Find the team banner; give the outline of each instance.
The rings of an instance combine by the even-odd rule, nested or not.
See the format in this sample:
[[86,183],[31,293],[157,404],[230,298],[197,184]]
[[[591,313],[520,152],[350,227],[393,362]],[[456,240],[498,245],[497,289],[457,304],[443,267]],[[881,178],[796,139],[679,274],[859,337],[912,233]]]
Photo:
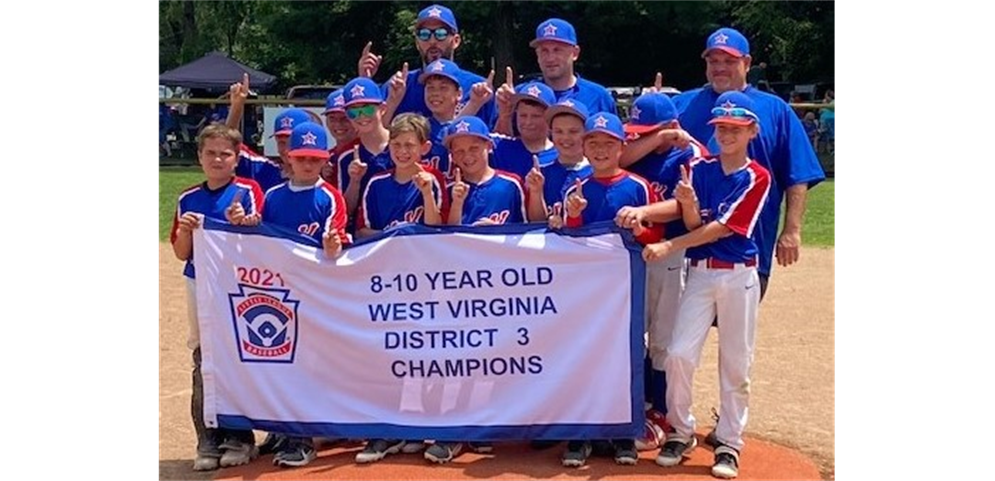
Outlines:
[[533,224],[480,228],[405,226],[349,248],[334,260],[295,234],[269,227],[237,227],[208,220],[194,235],[194,251],[207,425],[329,437],[463,440],[559,439],[637,437],[643,425],[643,348],[644,264],[630,236],[604,224],[561,234]]

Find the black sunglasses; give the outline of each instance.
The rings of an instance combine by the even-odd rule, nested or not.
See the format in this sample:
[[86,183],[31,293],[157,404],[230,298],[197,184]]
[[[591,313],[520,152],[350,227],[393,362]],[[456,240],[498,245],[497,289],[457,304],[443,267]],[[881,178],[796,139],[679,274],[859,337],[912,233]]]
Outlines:
[[450,35],[450,31],[448,29],[441,27],[434,29],[422,28],[417,31],[417,38],[422,41],[428,41],[433,35],[437,40],[442,41],[446,39]]

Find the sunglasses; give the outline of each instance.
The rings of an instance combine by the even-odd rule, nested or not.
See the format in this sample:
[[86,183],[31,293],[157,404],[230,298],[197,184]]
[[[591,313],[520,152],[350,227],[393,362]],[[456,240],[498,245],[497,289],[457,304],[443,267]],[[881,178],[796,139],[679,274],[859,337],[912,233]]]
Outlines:
[[422,28],[417,31],[417,38],[422,41],[428,41],[434,34],[435,40],[442,41],[448,38],[451,32],[445,28],[441,27],[436,29]]
[[363,106],[351,107],[345,110],[348,118],[353,119],[357,119],[363,116],[373,117],[377,110],[378,105],[372,104],[361,105]]
[[737,107],[730,108],[724,107],[716,107],[711,110],[711,115],[714,117],[718,116],[727,117],[748,118],[757,121],[758,119],[756,115],[748,109]]

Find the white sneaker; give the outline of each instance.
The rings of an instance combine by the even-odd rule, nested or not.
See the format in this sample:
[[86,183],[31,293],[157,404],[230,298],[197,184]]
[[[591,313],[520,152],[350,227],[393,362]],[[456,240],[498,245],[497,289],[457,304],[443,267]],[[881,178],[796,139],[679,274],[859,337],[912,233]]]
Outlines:
[[258,447],[253,443],[246,443],[234,440],[228,440],[221,445],[223,453],[220,459],[220,467],[226,467],[237,466],[247,464],[257,457],[259,453]]

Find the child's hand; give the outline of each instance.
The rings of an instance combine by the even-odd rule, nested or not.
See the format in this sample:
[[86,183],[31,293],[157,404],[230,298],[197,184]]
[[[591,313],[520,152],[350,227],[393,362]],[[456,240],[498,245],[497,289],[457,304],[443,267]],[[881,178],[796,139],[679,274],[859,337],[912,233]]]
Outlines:
[[243,104],[249,95],[249,76],[246,72],[243,76],[242,82],[232,84],[229,89],[230,99],[233,105],[238,104]]
[[390,103],[399,105],[405,94],[406,90],[406,83],[408,76],[408,63],[406,62],[402,65],[402,70],[393,75],[389,82],[389,88],[387,102]]
[[185,235],[190,235],[192,231],[200,226],[201,222],[201,217],[198,213],[188,212],[181,216],[178,221],[178,232]]
[[228,222],[233,225],[242,225],[246,215],[245,211],[241,203],[241,201],[245,191],[241,190],[238,190],[233,197],[232,201],[228,208],[225,211],[225,216]]
[[687,132],[681,129],[662,129],[657,132],[660,149],[668,149],[672,147],[683,149],[687,148],[691,142],[691,137]]
[[452,203],[462,203],[465,199],[467,197],[469,188],[467,184],[462,181],[461,172],[460,168],[455,168],[455,181],[452,188]]
[[470,225],[475,226],[480,226],[499,225],[497,222],[487,217],[482,217]]
[[499,114],[504,114],[511,115],[512,111],[512,105],[511,101],[514,94],[513,75],[513,71],[511,67],[506,67],[506,82],[500,86],[496,94],[496,98]]
[[658,93],[662,91],[663,83],[663,76],[662,72],[657,72],[655,78],[654,85],[643,90],[644,93]]
[[487,78],[484,82],[479,82],[474,84],[471,91],[471,101],[481,106],[485,104],[493,97],[494,93],[493,80],[495,71],[491,70]]
[[562,213],[562,203],[557,203],[553,205],[552,212],[548,213],[548,225],[550,229],[558,229],[562,228],[564,223]]
[[368,164],[363,162],[360,158],[359,150],[360,146],[358,144],[354,149],[354,157],[348,167],[348,174],[351,181],[357,182],[361,180],[368,170]]
[[648,262],[662,259],[670,255],[672,246],[670,240],[661,242],[649,244],[644,247],[642,254],[644,261]]
[[324,164],[320,172],[320,176],[326,181],[331,183],[335,183],[336,173],[336,167],[331,161]]
[[682,180],[677,185],[674,192],[674,198],[683,205],[688,206],[693,206],[697,201],[696,194],[689,177],[687,166],[682,164],[680,168]]
[[420,170],[413,178],[416,188],[424,195],[432,195],[432,187],[433,175],[423,170]]
[[371,53],[372,40],[365,45],[358,63],[358,75],[363,77],[372,78],[377,72],[380,64],[382,60],[382,56]]
[[544,186],[544,175],[542,174],[538,159],[536,155],[533,155],[533,166],[525,178],[527,189],[531,195],[538,195],[542,193]]
[[322,238],[323,249],[326,255],[331,258],[338,256],[342,249],[342,243],[337,229],[333,229],[325,232]]
[[623,206],[617,213],[615,221],[618,226],[623,228],[634,229],[638,226],[641,226],[645,220],[645,214],[642,208],[630,206]]
[[575,179],[575,190],[567,197],[566,208],[567,216],[573,218],[579,217],[588,204],[587,200],[583,196],[582,184],[580,179]]

